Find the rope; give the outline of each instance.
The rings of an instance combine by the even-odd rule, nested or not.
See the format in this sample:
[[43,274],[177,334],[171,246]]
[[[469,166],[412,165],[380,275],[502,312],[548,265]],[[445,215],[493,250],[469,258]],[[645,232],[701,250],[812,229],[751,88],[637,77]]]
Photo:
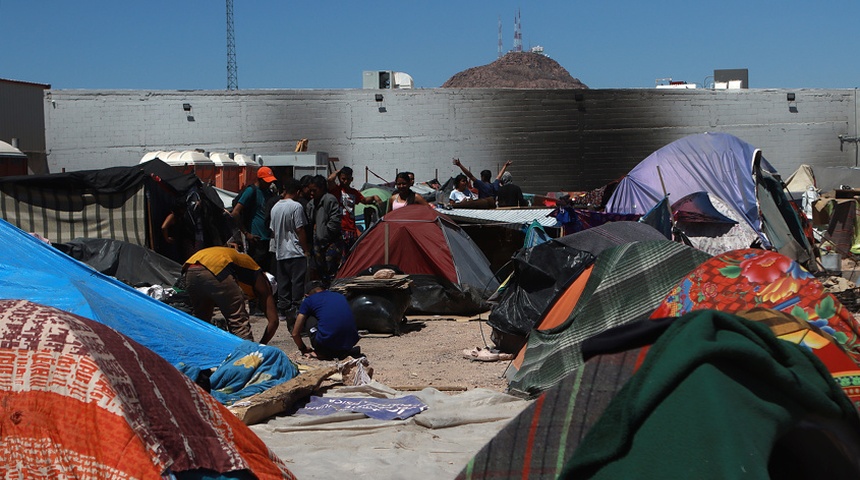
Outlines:
[[389,181],[388,181],[368,168],[367,166],[365,170],[377,178],[381,180],[385,183],[389,183]]

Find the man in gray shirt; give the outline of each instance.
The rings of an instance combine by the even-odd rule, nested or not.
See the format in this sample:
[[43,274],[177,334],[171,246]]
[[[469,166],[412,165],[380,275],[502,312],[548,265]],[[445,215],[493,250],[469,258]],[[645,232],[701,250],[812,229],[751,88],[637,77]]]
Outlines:
[[305,213],[300,203],[295,200],[300,189],[299,182],[291,178],[286,181],[282,198],[272,208],[270,215],[271,242],[270,249],[275,259],[275,275],[277,282],[277,305],[279,317],[286,320],[291,330],[295,319],[297,309],[303,298],[308,267],[308,258],[311,250],[307,244]]

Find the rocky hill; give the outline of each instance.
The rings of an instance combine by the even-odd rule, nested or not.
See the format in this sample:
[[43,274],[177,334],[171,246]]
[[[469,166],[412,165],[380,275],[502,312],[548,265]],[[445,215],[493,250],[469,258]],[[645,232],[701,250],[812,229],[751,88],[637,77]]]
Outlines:
[[587,89],[588,87],[570,74],[554,60],[542,54],[527,52],[511,52],[490,64],[465,70],[456,74],[443,84],[441,88],[512,88],[535,89]]

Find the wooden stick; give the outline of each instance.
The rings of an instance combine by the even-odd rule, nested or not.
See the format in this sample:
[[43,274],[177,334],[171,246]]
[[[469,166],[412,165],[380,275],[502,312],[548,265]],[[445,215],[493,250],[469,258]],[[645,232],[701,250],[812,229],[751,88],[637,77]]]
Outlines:
[[418,391],[422,390],[426,388],[432,388],[441,391],[465,391],[469,389],[464,386],[446,386],[424,385],[411,385],[409,386],[390,386],[389,388],[399,391]]
[[390,264],[389,257],[389,224],[386,222],[384,225],[384,264]]
[[664,194],[664,198],[668,196],[663,178],[661,170],[659,165],[655,168],[657,168],[658,174],[662,188]]

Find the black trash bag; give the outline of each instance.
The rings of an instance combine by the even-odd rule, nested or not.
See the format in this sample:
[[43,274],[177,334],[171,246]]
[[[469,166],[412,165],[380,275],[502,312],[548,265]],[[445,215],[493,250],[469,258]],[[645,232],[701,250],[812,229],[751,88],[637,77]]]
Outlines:
[[590,253],[572,248],[557,241],[550,241],[520,252],[513,257],[514,273],[488,317],[488,325],[504,333],[524,337],[528,335],[557,296],[564,290],[594,261],[595,257]]
[[[468,316],[488,311],[491,305],[485,300],[489,295],[483,289],[469,285],[459,285],[439,276],[423,274],[411,274],[407,276],[412,282],[410,289],[410,300],[406,313],[412,315],[457,315]],[[405,273],[396,265],[390,264],[382,264],[369,267],[357,275],[360,276],[369,276],[383,269],[392,269],[397,276]]]
[[442,315],[457,315],[468,316],[488,311],[490,307],[480,289],[469,285],[457,285],[442,277],[431,275],[419,275],[415,274],[408,277],[412,280],[411,291],[411,304],[406,313],[413,315],[419,314]]
[[410,294],[408,289],[376,289],[369,291],[360,290],[348,300],[358,328],[373,333],[392,333],[396,335],[401,335],[402,326],[406,319],[404,315],[410,303]]

